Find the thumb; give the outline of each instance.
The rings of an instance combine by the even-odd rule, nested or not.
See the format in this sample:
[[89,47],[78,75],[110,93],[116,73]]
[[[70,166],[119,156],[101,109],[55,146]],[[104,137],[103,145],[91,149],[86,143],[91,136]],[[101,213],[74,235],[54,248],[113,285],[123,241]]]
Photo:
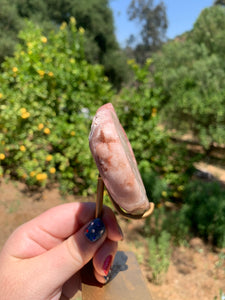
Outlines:
[[45,282],[49,289],[54,289],[64,284],[68,279],[82,268],[93,257],[95,253],[98,249],[103,243],[106,237],[105,228],[103,221],[99,217],[83,227],[77,232],[71,236],[62,243],[48,251],[39,256],[35,257],[32,259],[35,266],[36,274],[40,274],[40,281]]

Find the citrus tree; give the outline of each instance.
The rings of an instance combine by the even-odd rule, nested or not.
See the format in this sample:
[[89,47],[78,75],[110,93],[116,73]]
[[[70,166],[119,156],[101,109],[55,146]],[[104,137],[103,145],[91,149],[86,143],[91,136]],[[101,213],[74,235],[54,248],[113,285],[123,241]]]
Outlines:
[[76,29],[76,20],[71,17],[69,25],[63,23],[57,32],[51,32],[48,36],[44,36],[41,29],[29,22],[19,36],[21,40],[13,57],[7,59],[2,65],[3,70],[0,76],[0,155],[1,173],[6,172],[23,180],[32,185],[44,185],[49,181],[57,179],[64,190],[73,190],[86,192],[91,192],[93,187],[93,181],[96,175],[96,170],[89,149],[88,141],[91,119],[99,106],[110,100],[112,94],[111,87],[103,73],[101,65],[90,65],[85,59],[83,46],[85,33],[83,28]]

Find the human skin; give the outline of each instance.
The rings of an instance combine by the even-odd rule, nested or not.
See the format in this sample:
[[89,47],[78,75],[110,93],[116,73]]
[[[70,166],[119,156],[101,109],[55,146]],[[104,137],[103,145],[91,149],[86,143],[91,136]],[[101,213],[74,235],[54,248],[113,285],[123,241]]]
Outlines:
[[103,207],[102,216],[101,218],[105,226],[105,232],[95,241],[90,241],[86,235],[86,231],[90,223],[94,218],[95,210],[95,203],[68,203],[50,209],[37,217],[17,228],[11,235],[4,245],[0,254],[0,290],[1,300],[13,300],[17,299],[30,300],[44,300],[69,299],[80,289],[81,283],[81,270],[86,263],[93,259],[94,273],[97,280],[101,283],[105,283],[109,266],[105,269],[106,262],[112,255],[112,262],[116,254],[118,241],[123,238],[121,230],[111,209],[107,207]]

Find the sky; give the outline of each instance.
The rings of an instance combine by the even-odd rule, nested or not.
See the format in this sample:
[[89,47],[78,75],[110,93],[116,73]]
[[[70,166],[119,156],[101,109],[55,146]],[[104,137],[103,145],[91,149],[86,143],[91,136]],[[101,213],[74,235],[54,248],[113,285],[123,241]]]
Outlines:
[[[212,6],[214,0],[164,0],[163,2],[165,3],[168,21],[167,38],[173,38],[185,32],[186,31],[191,30],[201,11],[207,7]],[[123,47],[126,45],[126,41],[130,35],[137,33],[137,24],[133,21],[129,21],[127,15],[127,9],[131,1],[132,0],[110,0],[110,6],[113,11],[114,17],[114,21],[117,39],[121,46]],[[159,1],[155,0],[154,3],[158,3]]]

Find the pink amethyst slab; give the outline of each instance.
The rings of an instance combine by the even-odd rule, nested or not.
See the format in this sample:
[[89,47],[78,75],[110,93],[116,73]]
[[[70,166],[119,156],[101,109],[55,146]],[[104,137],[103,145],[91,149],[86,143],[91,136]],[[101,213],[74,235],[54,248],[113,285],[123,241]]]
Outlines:
[[119,206],[127,212],[133,214],[143,214],[149,207],[149,203],[143,183],[140,175],[135,157],[132,148],[125,132],[119,120],[112,104],[108,103],[98,109],[92,123],[91,130],[89,137],[89,142],[90,148],[100,174],[111,197]]

